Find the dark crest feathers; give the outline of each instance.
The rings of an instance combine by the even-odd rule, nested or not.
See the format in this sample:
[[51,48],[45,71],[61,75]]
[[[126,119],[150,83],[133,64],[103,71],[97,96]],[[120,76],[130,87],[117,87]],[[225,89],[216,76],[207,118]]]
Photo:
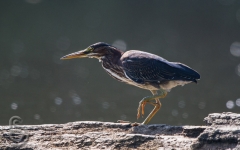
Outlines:
[[109,46],[111,45],[108,44],[103,42],[100,42],[93,44],[89,47],[91,47],[95,49],[100,47]]

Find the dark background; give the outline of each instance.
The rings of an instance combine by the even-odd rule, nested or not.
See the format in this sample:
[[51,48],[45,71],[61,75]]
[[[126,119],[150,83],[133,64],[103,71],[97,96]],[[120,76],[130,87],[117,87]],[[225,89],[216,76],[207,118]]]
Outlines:
[[69,1],[59,0],[6,0],[0,2],[0,124],[7,125],[10,118],[15,115],[19,116],[24,120],[23,124],[64,123],[69,122],[94,120],[115,122],[119,119],[142,122],[153,107],[146,106],[146,116],[138,120],[136,118],[138,103],[144,97],[152,94],[148,91],[119,82],[110,77],[102,68],[97,59],[78,59],[62,61],[59,58],[69,53],[83,49],[92,44],[100,41],[112,44],[124,50],[137,49],[160,55],[170,61],[179,61],[197,70],[202,75],[198,85],[192,83],[182,87],[174,88],[162,101],[162,108],[150,123],[178,125],[184,124],[203,125],[202,119],[210,113],[229,111],[239,113],[240,109],[240,0],[186,0],[182,1],[174,0],[154,0],[150,1],[130,0],[90,0],[73,0]]

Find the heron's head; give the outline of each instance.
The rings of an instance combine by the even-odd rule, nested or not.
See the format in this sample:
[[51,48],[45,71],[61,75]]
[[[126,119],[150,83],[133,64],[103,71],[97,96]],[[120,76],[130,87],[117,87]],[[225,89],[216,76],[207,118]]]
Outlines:
[[85,57],[94,58],[100,59],[100,58],[109,54],[109,49],[113,49],[116,48],[106,43],[102,42],[98,42],[98,43],[93,44],[86,48],[87,49],[82,50],[66,55],[61,58],[62,60],[66,59],[81,58]]

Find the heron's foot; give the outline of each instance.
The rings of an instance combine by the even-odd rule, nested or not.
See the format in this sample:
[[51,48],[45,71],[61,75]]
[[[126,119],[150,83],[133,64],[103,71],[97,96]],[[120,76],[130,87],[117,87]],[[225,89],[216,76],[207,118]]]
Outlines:
[[137,119],[139,119],[142,114],[142,118],[144,115],[144,110],[145,106],[147,103],[151,104],[155,106],[157,104],[155,102],[151,102],[152,98],[151,100],[150,97],[146,97],[142,99],[139,103],[139,105],[137,115]]
[[133,126],[137,126],[141,125],[141,123],[137,123],[137,122],[132,123],[129,121],[121,120],[116,121],[119,123],[130,123],[132,127]]
[[147,102],[141,101],[140,101],[138,109],[137,118],[138,120],[142,114],[142,118],[144,115],[144,110],[146,103]]
[[161,101],[160,103],[159,98],[163,98],[166,97],[167,93],[167,92],[163,90],[159,90],[162,92],[159,94],[158,95],[157,91],[151,91],[153,95],[151,96],[146,97],[142,99],[139,103],[137,115],[137,119],[139,119],[142,114],[142,118],[144,114],[144,109],[146,104],[148,103],[154,106],[154,109],[152,111],[147,117],[142,124],[147,124],[156,113],[161,107]]

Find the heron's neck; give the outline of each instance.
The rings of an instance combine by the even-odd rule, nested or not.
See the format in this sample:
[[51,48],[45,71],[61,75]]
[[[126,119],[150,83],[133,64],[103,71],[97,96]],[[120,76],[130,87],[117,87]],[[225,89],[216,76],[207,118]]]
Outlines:
[[123,53],[122,51],[115,51],[110,54],[111,55],[106,55],[101,58],[102,64],[102,66],[107,73],[114,78],[122,82],[126,82],[127,78],[126,79],[125,74],[122,67],[122,63],[121,63],[120,59]]
[[[114,67],[115,69],[115,66],[119,66],[119,62],[121,57],[123,53],[123,52],[119,50],[112,49],[108,51],[110,52],[109,53],[102,57],[101,58],[102,64],[104,68],[110,68]],[[121,64],[120,65],[121,67]]]

